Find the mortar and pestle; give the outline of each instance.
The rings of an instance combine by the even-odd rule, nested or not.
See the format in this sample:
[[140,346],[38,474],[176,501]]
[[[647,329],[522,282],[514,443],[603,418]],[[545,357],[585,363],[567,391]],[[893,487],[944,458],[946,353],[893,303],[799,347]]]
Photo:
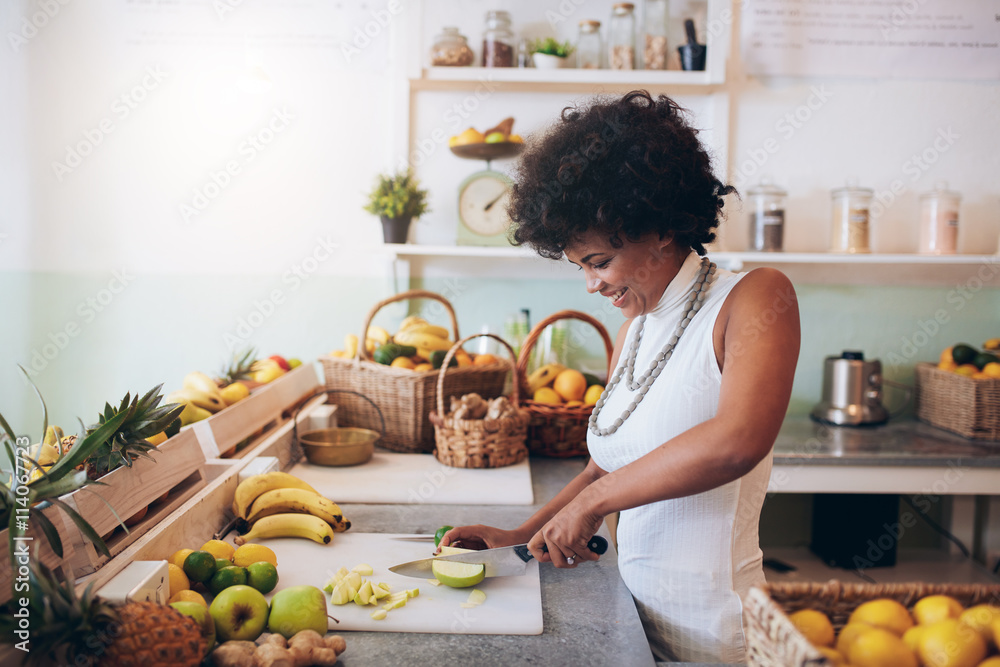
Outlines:
[[687,37],[687,44],[679,46],[678,49],[682,69],[686,71],[703,71],[705,68],[706,52],[706,46],[697,43],[697,39],[695,31],[694,21],[688,17],[684,24]]

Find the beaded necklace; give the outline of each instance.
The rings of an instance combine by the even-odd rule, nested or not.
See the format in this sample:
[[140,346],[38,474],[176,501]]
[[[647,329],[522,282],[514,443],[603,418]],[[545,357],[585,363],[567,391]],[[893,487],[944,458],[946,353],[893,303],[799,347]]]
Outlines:
[[[702,257],[698,275],[686,305],[684,313],[674,333],[643,375],[634,380],[634,368],[646,316],[641,316],[638,321],[635,335],[631,343],[625,363],[619,366],[602,395],[595,405],[589,420],[589,430],[597,436],[605,436],[613,434],[635,410],[672,355],[675,348],[687,327],[706,299],[717,266],[706,257]],[[624,376],[629,390],[638,392],[632,402],[610,426],[602,429],[597,426],[597,418],[612,392]]]

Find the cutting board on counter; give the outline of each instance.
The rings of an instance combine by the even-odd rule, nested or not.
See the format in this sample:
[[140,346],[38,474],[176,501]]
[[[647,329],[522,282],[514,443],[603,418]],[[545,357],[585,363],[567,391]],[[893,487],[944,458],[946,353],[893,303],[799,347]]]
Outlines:
[[287,538],[260,541],[277,554],[279,582],[275,591],[298,585],[312,585],[322,588],[340,566],[350,569],[359,564],[371,565],[375,572],[369,578],[373,583],[388,582],[393,592],[416,588],[420,591],[418,596],[409,600],[406,606],[389,611],[385,619],[376,622],[369,615],[381,606],[360,606],[352,602],[345,605],[329,605],[328,614],[340,620],[339,624],[330,621],[330,631],[366,631],[436,633],[536,635],[543,631],[543,622],[538,564],[531,561],[524,576],[487,578],[475,587],[488,595],[485,602],[473,608],[462,608],[473,588],[453,589],[442,585],[434,586],[426,580],[398,575],[387,570],[392,565],[432,556],[433,542],[410,542],[391,539],[400,535],[346,532],[337,534],[330,545],[320,545],[308,540]]
[[404,504],[439,504],[530,505],[534,502],[529,461],[495,469],[462,469],[443,465],[430,454],[412,454],[385,452],[376,452],[370,461],[359,466],[341,467],[321,466],[308,463],[304,459],[288,471],[311,485],[321,494],[339,503]]

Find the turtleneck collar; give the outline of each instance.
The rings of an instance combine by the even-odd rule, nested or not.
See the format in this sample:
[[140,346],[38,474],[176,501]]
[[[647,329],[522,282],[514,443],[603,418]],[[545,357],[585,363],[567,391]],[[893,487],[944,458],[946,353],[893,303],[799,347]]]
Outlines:
[[657,304],[647,316],[655,319],[665,317],[672,313],[675,309],[682,307],[687,301],[701,265],[701,257],[692,250],[688,254],[674,278],[669,283]]

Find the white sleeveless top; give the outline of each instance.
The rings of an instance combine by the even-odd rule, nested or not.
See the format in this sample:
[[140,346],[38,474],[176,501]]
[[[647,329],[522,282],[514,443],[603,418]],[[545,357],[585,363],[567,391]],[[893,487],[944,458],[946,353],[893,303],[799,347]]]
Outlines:
[[[621,512],[617,533],[620,572],[635,601],[654,655],[658,660],[713,663],[745,663],[741,597],[754,585],[763,584],[762,555],[758,542],[758,522],[770,475],[772,453],[742,478],[696,495],[658,502]],[[674,437],[716,415],[722,378],[713,347],[713,331],[720,309],[733,287],[744,275],[718,270],[705,303],[687,327],[670,359],[638,407],[615,433],[605,437],[588,433],[588,449],[597,466],[610,473],[638,459]],[[647,316],[634,368],[636,377],[641,376],[672,335],[683,313],[700,266],[700,258],[692,251],[656,306]],[[625,410],[633,398],[623,378],[613,391],[598,417],[598,425],[605,429]],[[637,325],[633,320],[617,365],[623,365]]]

